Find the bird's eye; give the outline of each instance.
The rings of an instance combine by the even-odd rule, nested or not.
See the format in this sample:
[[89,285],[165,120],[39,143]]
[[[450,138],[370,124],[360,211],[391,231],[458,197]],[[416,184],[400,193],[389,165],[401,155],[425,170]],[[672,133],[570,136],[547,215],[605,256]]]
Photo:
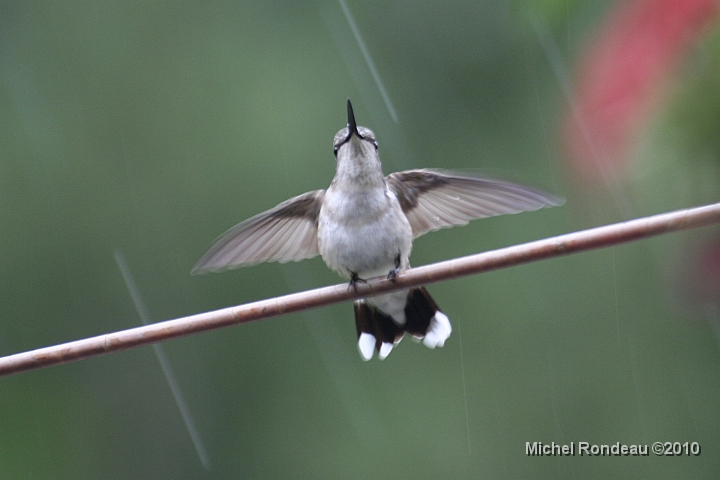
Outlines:
[[374,146],[376,151],[378,150],[378,145],[377,141],[373,141]]
[[334,152],[334,156],[338,157],[337,156],[338,150],[338,146],[334,146],[333,150]]

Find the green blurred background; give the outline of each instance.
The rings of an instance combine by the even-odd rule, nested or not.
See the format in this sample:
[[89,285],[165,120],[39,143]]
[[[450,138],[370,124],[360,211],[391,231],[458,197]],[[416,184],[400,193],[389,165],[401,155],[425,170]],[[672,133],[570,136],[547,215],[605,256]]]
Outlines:
[[[338,2],[259,2],[1,2],[0,15],[0,354],[4,355],[136,326],[141,324],[112,253],[123,252],[154,322],[340,282],[319,259],[284,265],[270,264],[193,278],[188,272],[213,239],[227,228],[296,194],[328,186],[333,174],[332,137],[346,123],[345,100],[351,97],[358,122],[376,131],[386,172],[423,167],[464,169],[527,183],[567,197],[564,207],[474,222],[466,227],[431,234],[416,241],[411,262],[420,265],[639,216],[718,201],[719,40],[712,30],[690,54],[638,145],[628,175],[612,184],[587,189],[562,158],[558,129],[569,103],[563,89],[589,37],[613,3],[586,0],[535,2],[347,2],[397,116],[387,107]],[[704,245],[715,245],[719,228],[712,227],[432,285],[430,291],[455,325],[446,347],[432,351],[406,340],[384,361],[360,361],[351,306],[346,304],[170,341],[163,344],[210,460],[204,468],[150,346],[0,379],[0,478],[720,478],[720,361],[716,296],[696,296],[695,265]],[[649,444],[657,441],[700,442],[699,457],[527,457],[525,443]]]

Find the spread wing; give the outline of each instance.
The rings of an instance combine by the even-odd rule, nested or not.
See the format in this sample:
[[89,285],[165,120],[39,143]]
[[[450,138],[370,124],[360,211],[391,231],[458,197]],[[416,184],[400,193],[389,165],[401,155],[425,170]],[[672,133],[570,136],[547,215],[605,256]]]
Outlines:
[[277,261],[282,263],[310,258],[318,255],[317,234],[318,216],[325,190],[316,190],[290,199],[267,211],[253,217],[235,226],[220,236],[206,253],[202,256],[193,269],[191,273],[203,273],[250,265],[267,261]]
[[432,170],[412,170],[390,174],[386,178],[387,184],[396,195],[411,225],[415,238],[428,232],[457,225],[465,225],[472,219],[537,210],[544,207],[562,205],[564,199],[523,186],[508,182],[489,178],[477,177]]

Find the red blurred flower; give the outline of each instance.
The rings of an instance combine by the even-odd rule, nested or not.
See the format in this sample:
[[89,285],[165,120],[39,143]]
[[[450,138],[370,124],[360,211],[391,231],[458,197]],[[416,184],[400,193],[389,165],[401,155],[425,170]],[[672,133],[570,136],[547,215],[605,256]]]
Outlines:
[[699,258],[695,266],[694,284],[692,289],[697,300],[716,303],[720,302],[720,245],[716,244],[706,245],[701,251]]
[[716,0],[632,0],[617,3],[585,53],[577,73],[576,102],[569,114],[564,129],[565,147],[573,166],[580,172],[593,178],[599,178],[597,173],[601,171],[611,174],[621,173],[627,162],[631,142],[662,96],[662,86],[683,57],[702,37],[707,28],[718,20],[720,3]]

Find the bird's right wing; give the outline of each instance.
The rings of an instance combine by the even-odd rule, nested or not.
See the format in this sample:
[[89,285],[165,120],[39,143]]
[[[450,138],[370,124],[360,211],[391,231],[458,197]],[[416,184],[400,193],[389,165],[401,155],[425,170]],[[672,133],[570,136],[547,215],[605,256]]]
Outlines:
[[277,261],[281,263],[311,258],[319,254],[317,242],[318,217],[325,190],[316,190],[290,199],[269,210],[238,224],[219,237],[206,253],[202,256],[193,269],[192,273],[204,273],[251,265],[267,261]]
[[386,178],[388,185],[397,197],[411,225],[414,238],[431,231],[466,224],[471,220],[504,214],[509,214],[537,210],[544,207],[560,205],[565,201],[561,198],[506,181],[433,170],[412,170],[390,174]]

